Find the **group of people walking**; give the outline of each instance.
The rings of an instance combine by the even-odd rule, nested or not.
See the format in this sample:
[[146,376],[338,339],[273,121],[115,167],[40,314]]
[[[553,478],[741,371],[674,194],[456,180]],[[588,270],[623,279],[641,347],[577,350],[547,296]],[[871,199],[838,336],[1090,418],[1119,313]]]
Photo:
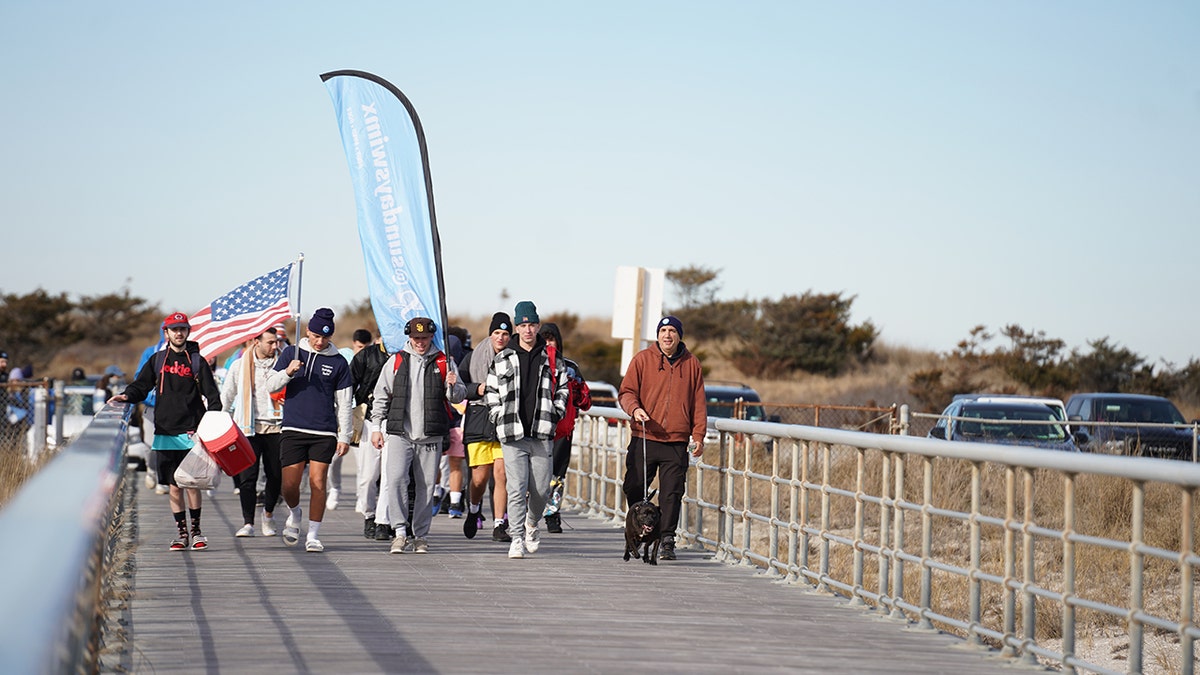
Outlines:
[[[486,342],[458,359],[433,346],[440,327],[429,317],[416,317],[405,323],[405,345],[391,354],[365,330],[355,331],[353,355],[342,355],[333,344],[335,314],[327,307],[315,311],[299,344],[278,348],[284,337],[271,328],[249,342],[218,388],[212,369],[189,338],[188,316],[177,311],[163,319],[166,347],[145,362],[132,382],[111,401],[134,403],[156,396],[153,445],[159,483],[169,486],[169,502],[179,532],[169,548],[200,550],[209,546],[200,526],[201,490],[178,488],[173,473],[194,443],[194,433],[206,410],[227,410],[247,436],[259,461],[236,477],[244,523],[235,536],[255,536],[257,515],[264,536],[276,535],[274,509],[281,495],[287,511],[281,537],[287,546],[299,545],[303,520],[299,489],[307,469],[310,496],[304,547],[311,553],[325,550],[319,532],[329,498],[330,466],[348,451],[355,432],[354,409],[362,415],[358,441],[356,510],[364,516],[364,537],[390,541],[390,553],[428,553],[430,525],[440,503],[434,492],[443,458],[469,464],[469,479],[455,489],[449,515],[463,518],[463,534],[470,540],[487,527],[482,501],[492,485],[492,539],[509,543],[508,558],[521,558],[539,552],[543,518],[548,532],[562,532],[558,506],[571,452],[571,437],[577,412],[591,407],[590,395],[578,365],[564,357],[562,335],[553,323],[542,324],[533,301],[520,301],[511,316],[499,311],[492,317]],[[659,323],[657,343],[635,355],[620,386],[619,404],[634,420],[623,491],[630,505],[645,498],[644,487],[658,475],[663,537],[660,559],[671,560],[690,453],[699,454],[707,423],[701,365],[682,343],[682,322],[670,315]],[[266,484],[259,513],[257,487],[261,468]]]

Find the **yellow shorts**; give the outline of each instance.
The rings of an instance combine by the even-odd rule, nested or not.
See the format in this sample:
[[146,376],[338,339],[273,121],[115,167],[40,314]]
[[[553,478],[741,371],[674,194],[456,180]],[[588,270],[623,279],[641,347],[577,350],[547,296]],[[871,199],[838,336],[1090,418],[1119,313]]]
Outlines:
[[469,466],[473,467],[478,466],[491,464],[498,460],[503,460],[500,442],[491,441],[493,442],[478,442],[468,444],[467,449],[469,460]]

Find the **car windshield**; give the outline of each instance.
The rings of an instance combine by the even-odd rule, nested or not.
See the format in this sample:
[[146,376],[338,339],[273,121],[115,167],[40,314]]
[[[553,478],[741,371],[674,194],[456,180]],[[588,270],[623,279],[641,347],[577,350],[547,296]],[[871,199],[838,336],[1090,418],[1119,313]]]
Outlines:
[[1063,424],[1036,424],[1032,422],[1058,422],[1057,415],[1049,408],[1042,408],[1031,406],[1018,408],[995,406],[997,407],[974,407],[964,410],[961,415],[964,419],[959,424],[959,432],[966,438],[1031,440],[1047,442],[1066,442],[1067,432]]
[[1181,413],[1168,400],[1116,400],[1104,402],[1099,413],[1099,421],[1110,422],[1182,424],[1186,423]]
[[762,421],[766,419],[763,406],[759,404],[757,396],[752,393],[738,393],[706,392],[707,404],[707,416],[721,418],[728,418],[733,417],[737,404],[737,399],[742,398],[742,419],[753,421]]

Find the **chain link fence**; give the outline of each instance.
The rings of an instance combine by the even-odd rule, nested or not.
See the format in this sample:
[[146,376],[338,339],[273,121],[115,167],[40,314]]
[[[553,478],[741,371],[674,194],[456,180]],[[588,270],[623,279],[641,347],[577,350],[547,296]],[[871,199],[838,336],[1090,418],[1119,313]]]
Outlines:
[[43,381],[31,381],[27,382],[10,382],[0,385],[0,409],[3,413],[0,423],[0,451],[6,455],[22,453],[32,457],[37,456],[47,446],[47,422],[50,418],[50,383]]

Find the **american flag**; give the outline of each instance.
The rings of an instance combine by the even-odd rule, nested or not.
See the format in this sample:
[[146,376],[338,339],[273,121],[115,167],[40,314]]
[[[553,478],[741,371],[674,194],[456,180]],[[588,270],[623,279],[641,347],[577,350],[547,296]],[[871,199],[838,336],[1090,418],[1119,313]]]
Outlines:
[[266,329],[289,318],[291,314],[289,288],[295,263],[286,266],[254,279],[221,296],[192,316],[190,322],[192,329],[189,339],[199,343],[201,354],[206,358],[216,355],[260,334]]

